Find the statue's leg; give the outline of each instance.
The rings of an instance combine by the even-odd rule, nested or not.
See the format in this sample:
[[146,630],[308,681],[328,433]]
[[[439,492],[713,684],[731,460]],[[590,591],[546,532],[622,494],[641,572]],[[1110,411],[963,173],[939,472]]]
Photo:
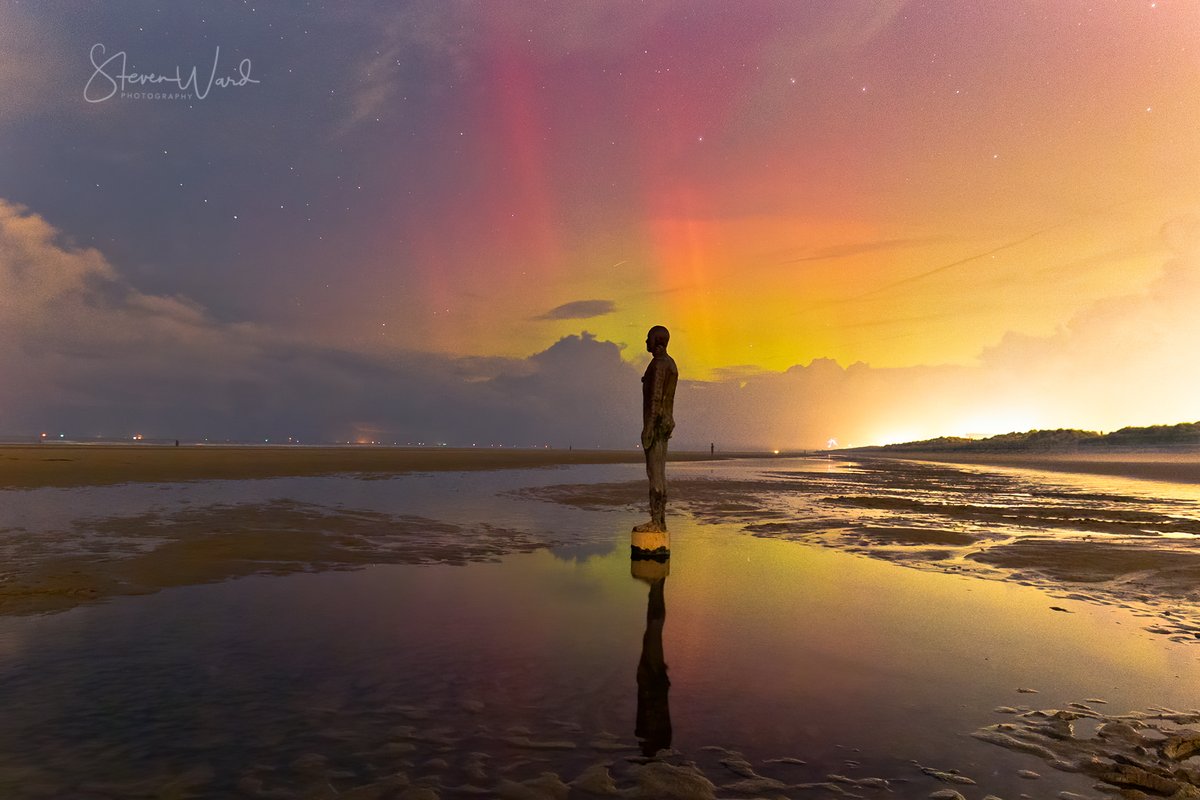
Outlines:
[[659,437],[652,442],[651,446],[645,449],[646,467],[649,489],[650,521],[634,528],[634,532],[666,532],[665,519],[666,491],[665,469],[667,442],[666,437]]
[[665,521],[666,489],[665,468],[667,449],[667,439],[663,437],[656,440],[652,446],[647,452],[647,465],[650,488],[650,499],[651,521],[666,529]]

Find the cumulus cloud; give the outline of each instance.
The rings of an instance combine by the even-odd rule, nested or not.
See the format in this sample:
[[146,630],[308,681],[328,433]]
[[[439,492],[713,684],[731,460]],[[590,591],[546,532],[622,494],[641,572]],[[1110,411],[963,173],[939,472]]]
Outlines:
[[1011,333],[983,354],[984,369],[1022,384],[1027,404],[1037,404],[1056,421],[1081,417],[1101,420],[1096,426],[1184,421],[1200,419],[1200,373],[1194,364],[1197,343],[1200,339],[1200,316],[1195,312],[1200,302],[1200,218],[1186,215],[1164,225],[1161,238],[1172,254],[1154,281],[1139,293],[1104,299],[1083,310],[1051,337],[1031,337]]
[[534,318],[538,320],[556,320],[587,319],[605,315],[616,311],[616,305],[614,301],[608,300],[581,300],[562,304]]
[[413,352],[380,355],[337,350],[283,336],[259,325],[221,322],[186,298],[147,294],[129,284],[98,250],[73,245],[43,218],[20,206],[0,201],[0,364],[0,432],[20,435],[48,429],[71,431],[73,435],[142,433],[165,437],[346,439],[364,431],[379,439],[469,443],[610,445],[627,440],[636,443],[639,382],[636,368],[622,360],[620,346],[585,334],[567,337],[528,359],[456,358]]

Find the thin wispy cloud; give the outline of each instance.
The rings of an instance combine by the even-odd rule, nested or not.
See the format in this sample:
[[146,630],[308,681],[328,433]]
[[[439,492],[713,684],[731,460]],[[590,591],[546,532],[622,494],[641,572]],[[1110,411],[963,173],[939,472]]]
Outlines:
[[617,309],[616,302],[609,300],[581,300],[562,304],[534,318],[539,321],[588,319],[614,313]]
[[837,302],[853,302],[884,293],[900,287],[916,283],[963,266],[1021,246],[1052,232],[1070,227],[1090,218],[1100,216],[1133,202],[1133,200],[1124,200],[1103,207],[1090,210],[1069,219],[1060,221],[1038,229],[1018,238],[980,252],[924,270],[920,272],[876,287],[869,290]]
[[803,255],[783,260],[777,263],[784,264],[841,259],[867,253],[909,248],[923,245],[938,241],[936,238],[902,238],[890,239],[868,242],[860,242],[840,244],[814,249]]

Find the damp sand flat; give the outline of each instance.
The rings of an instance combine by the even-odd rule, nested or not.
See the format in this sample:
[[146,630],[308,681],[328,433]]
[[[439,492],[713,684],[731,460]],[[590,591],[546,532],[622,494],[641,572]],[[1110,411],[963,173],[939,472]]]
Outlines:
[[[69,445],[46,444],[36,446],[0,445],[0,488],[21,488],[107,485],[128,482],[164,482],[198,480],[227,480],[354,473],[379,476],[420,471],[444,471],[510,469],[573,464],[641,463],[641,451],[491,448],[416,448],[360,446],[334,447],[188,445],[177,447],[151,445]],[[710,459],[708,453],[671,453],[672,461]]]
[[[1076,485],[1013,484],[1006,478],[943,473],[872,473],[873,468],[752,463],[680,466],[674,473],[680,505],[665,600],[662,646],[670,678],[671,750],[644,764],[634,732],[639,692],[636,674],[647,625],[648,586],[630,576],[627,526],[640,517],[620,497],[637,486],[638,467],[615,465],[544,470],[414,475],[382,480],[311,478],[8,492],[4,506],[7,546],[24,574],[68,562],[109,602],[76,595],[50,615],[12,610],[0,623],[0,793],[7,797],[250,796],[566,797],[611,789],[631,796],[920,797],[952,789],[969,798],[1099,794],[1096,775],[1056,770],[1043,742],[1068,742],[1075,767],[1089,754],[1102,715],[1194,707],[1200,648],[1152,631],[1140,605],[1063,599],[1065,583],[1030,586],[905,556],[864,557],[881,538],[880,551],[961,546],[953,520],[935,538],[930,493],[940,492],[977,515],[996,497],[1042,486],[1017,520],[1058,519],[1066,508],[1133,512],[1134,495]],[[788,541],[796,532],[751,529],[819,508],[833,521],[826,541]],[[1193,500],[1185,496],[1142,502],[1143,526],[1189,525]],[[1071,736],[1050,739],[1044,721],[1076,725]],[[191,544],[195,551],[182,560],[154,553]],[[824,499],[874,497],[884,509]],[[1177,723],[1133,721],[1148,735]],[[924,484],[910,509],[891,507]],[[798,500],[797,481],[822,486]],[[839,539],[855,527],[868,545]]]
[[921,452],[904,453],[894,457],[902,459],[910,459],[957,464],[970,464],[999,467],[1126,477],[1155,481],[1200,484],[1200,449],[1191,448],[1178,451],[1151,451],[1121,450],[1105,453],[1018,453],[1012,454]]
[[[1130,608],[1147,617],[1150,629],[1180,641],[1200,641],[1200,548],[1200,486],[1029,470],[860,457],[852,461],[815,459],[746,463],[735,469],[719,464],[679,465],[671,484],[674,503],[702,521],[732,523],[754,536],[820,545],[916,568],[1040,586],[1062,598]],[[589,509],[637,509],[643,489],[638,481],[533,487],[521,492],[527,497]]]

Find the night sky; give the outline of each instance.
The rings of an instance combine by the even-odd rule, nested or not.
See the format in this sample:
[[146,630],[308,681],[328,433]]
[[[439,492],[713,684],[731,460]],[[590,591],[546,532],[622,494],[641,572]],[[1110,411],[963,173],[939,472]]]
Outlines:
[[[677,404],[679,444],[799,447],[1065,426],[1099,429],[1200,419],[1200,314],[1200,4],[1190,0],[1095,2],[729,2],[33,3],[3,1],[0,15],[0,434],[169,437],[636,446],[645,329],[666,323],[683,379]],[[107,97],[121,61],[92,65],[122,52],[127,72],[223,77],[203,98],[169,83],[125,86],[125,93],[192,94],[185,98]]]

